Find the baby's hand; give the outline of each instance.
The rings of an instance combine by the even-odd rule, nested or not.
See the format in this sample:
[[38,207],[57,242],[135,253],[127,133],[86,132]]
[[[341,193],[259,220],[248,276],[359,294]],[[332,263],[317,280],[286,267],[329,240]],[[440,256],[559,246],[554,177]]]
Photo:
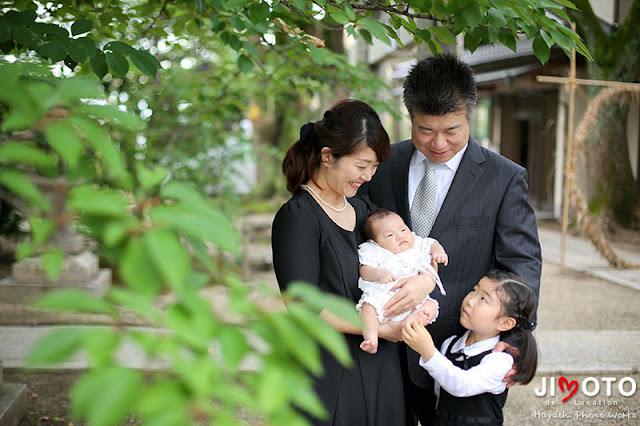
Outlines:
[[439,252],[434,252],[432,255],[432,259],[437,263],[443,263],[446,267],[448,264],[448,255],[443,251],[437,251]]
[[377,281],[381,283],[390,283],[396,280],[396,276],[392,273],[388,271],[383,270],[379,270],[378,275]]

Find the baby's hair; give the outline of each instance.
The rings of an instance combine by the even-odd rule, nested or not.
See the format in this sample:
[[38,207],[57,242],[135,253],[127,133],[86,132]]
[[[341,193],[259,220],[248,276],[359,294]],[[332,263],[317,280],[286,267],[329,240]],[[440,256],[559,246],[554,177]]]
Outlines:
[[366,237],[373,240],[375,236],[373,229],[373,224],[376,220],[380,220],[391,215],[396,215],[396,213],[384,208],[378,208],[368,214],[365,218],[363,226],[363,231]]
[[501,332],[501,339],[506,340],[518,349],[511,354],[517,367],[517,373],[511,378],[515,381],[526,385],[532,380],[536,372],[538,360],[538,351],[533,331],[535,324],[531,319],[536,306],[536,298],[530,286],[520,277],[514,273],[497,270],[492,270],[485,276],[497,284],[497,292],[502,304],[502,310],[501,314],[516,319],[516,324],[512,329]]

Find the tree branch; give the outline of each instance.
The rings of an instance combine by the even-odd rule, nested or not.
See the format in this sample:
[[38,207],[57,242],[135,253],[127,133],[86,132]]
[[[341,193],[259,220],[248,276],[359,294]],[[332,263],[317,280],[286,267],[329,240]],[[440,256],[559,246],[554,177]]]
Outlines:
[[352,7],[359,10],[382,11],[390,15],[399,15],[419,19],[423,19],[453,25],[454,23],[453,19],[440,19],[434,15],[430,14],[426,14],[412,13],[408,4],[406,4],[406,8],[403,10],[397,7],[400,3],[393,6],[386,6],[376,3],[374,4],[365,2],[363,3],[356,3],[352,4]]

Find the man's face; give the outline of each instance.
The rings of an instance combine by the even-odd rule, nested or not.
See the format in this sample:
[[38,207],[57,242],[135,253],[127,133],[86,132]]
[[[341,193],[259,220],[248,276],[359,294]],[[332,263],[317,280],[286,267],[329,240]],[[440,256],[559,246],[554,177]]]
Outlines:
[[448,161],[457,153],[465,147],[469,138],[469,124],[465,110],[460,112],[452,113],[441,116],[436,116],[414,113],[412,120],[412,140],[415,147],[428,158],[435,163],[440,163]]

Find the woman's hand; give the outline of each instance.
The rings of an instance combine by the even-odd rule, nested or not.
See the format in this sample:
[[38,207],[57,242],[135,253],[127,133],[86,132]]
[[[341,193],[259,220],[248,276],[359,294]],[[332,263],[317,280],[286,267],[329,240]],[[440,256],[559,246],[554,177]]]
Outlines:
[[385,310],[384,317],[392,317],[412,309],[422,302],[426,297],[435,287],[435,282],[433,278],[425,273],[420,275],[399,280],[397,284],[391,289],[400,289],[384,306]]
[[396,321],[387,321],[387,322],[380,324],[378,333],[380,338],[382,338],[391,342],[397,342],[402,340],[402,322]]

